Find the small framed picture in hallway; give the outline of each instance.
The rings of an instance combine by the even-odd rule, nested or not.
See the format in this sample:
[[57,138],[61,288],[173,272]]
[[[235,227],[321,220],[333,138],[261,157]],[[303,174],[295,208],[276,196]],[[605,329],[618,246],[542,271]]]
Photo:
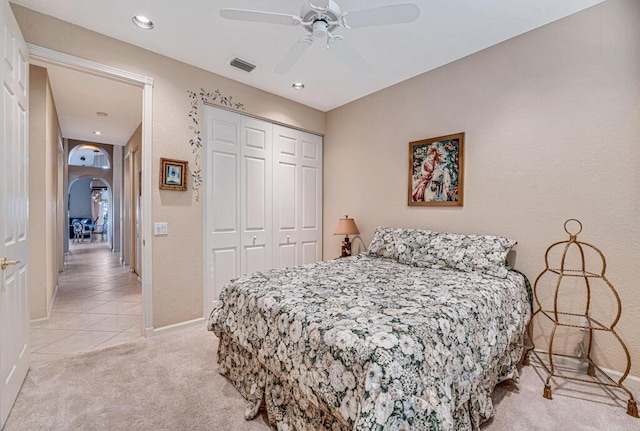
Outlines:
[[188,162],[185,161],[163,158],[159,159],[161,164],[160,169],[160,184],[159,188],[162,190],[166,190],[187,191],[187,180]]

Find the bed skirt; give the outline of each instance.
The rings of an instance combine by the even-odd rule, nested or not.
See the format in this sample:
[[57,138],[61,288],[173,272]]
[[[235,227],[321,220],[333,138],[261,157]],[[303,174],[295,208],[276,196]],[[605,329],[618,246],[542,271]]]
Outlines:
[[[349,424],[344,420],[337,406],[332,413],[318,406],[317,399],[310,389],[291,384],[281,378],[258,361],[257,357],[234,341],[229,335],[223,332],[220,337],[218,352],[219,373],[227,378],[245,399],[250,403],[245,413],[245,420],[251,420],[257,417],[262,410],[266,410],[268,423],[272,429],[280,431],[351,431]],[[517,343],[513,343],[492,372],[485,373],[484,378],[468,400],[459,404],[453,416],[460,418],[464,417],[462,430],[479,430],[481,424],[493,417],[493,408],[491,393],[496,384],[506,380],[518,380],[517,366],[523,354],[523,345],[521,341]],[[433,430],[441,429],[437,423],[433,423]]]
[[238,391],[250,404],[245,413],[245,420],[251,420],[258,416],[260,410],[266,410],[269,426],[279,431],[302,431],[306,430],[335,431],[349,431],[348,425],[340,423],[342,418],[338,410],[332,413],[327,412],[311,401],[307,395],[303,394],[299,386],[290,384],[278,378],[273,372],[269,372],[257,359],[254,355],[233,341],[229,335],[222,333],[219,341],[218,356],[219,373],[227,378]]

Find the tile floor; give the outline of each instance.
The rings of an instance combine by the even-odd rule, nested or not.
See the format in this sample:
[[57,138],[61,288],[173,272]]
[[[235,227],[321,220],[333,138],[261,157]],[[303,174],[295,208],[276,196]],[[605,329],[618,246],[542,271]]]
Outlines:
[[118,255],[111,252],[107,244],[101,243],[83,243],[70,245],[70,252],[66,257],[65,272],[60,274],[59,287],[50,318],[47,322],[31,322],[31,362],[35,363],[102,348],[134,340],[142,336],[141,286],[136,274],[130,272],[129,266],[122,266],[118,261]]

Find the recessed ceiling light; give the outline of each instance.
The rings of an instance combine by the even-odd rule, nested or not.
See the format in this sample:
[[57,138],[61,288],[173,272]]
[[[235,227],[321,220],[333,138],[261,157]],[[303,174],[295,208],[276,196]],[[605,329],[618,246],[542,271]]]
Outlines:
[[137,15],[132,17],[132,22],[139,27],[144,29],[146,30],[150,30],[154,28],[154,25],[152,21],[148,18],[142,15]]
[[98,111],[97,113],[96,111],[97,116],[100,117],[106,117],[109,115],[105,112]]
[[102,135],[102,132],[100,131],[94,131],[93,134],[96,135]]
[[292,87],[297,90],[300,90],[305,88],[304,84],[299,82],[297,82],[293,84]]

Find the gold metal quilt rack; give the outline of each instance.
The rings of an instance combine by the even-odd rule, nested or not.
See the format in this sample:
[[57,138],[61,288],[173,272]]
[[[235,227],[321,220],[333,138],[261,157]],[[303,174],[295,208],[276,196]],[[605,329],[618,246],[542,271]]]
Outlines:
[[[530,356],[532,352],[547,372],[547,376],[543,393],[544,398],[552,399],[550,381],[554,377],[618,388],[628,393],[627,414],[639,418],[637,404],[632,394],[623,384],[629,373],[631,365],[629,352],[625,344],[614,329],[620,318],[622,310],[621,300],[615,288],[605,276],[606,260],[602,252],[594,246],[576,239],[582,230],[582,223],[576,219],[568,219],[563,226],[570,239],[552,244],[545,253],[545,268],[537,277],[533,288],[533,292],[537,309],[533,314],[527,328],[527,333],[530,343],[524,357],[524,365],[530,365]],[[622,347],[626,358],[626,369],[617,382],[598,366],[592,358],[592,348],[594,331],[600,331],[612,334]],[[617,303],[617,314],[610,324],[602,324],[590,315],[591,307],[593,283],[595,279],[602,280],[612,293]],[[561,286],[565,277],[578,277],[584,281],[584,292],[586,296],[584,313],[576,313],[561,311],[559,304]],[[554,341],[556,341],[556,332],[559,327],[573,328],[588,332],[584,356],[554,353]],[[571,376],[558,372],[554,364],[554,357],[563,357],[588,361],[587,375],[592,379]],[[532,336],[532,324],[537,314],[546,317],[553,325],[546,350],[537,349]],[[553,292],[553,309],[543,308],[538,296],[538,289],[546,283],[541,282],[543,274],[556,274],[555,290]],[[602,261],[601,271],[589,272],[586,268],[585,250],[595,251]],[[558,268],[549,265],[549,256],[554,249],[562,251]],[[565,264],[569,254],[578,252],[578,268],[567,268]],[[596,370],[606,381],[596,380]],[[541,359],[546,356],[548,365]],[[570,224],[574,225],[572,229],[568,228]]]

